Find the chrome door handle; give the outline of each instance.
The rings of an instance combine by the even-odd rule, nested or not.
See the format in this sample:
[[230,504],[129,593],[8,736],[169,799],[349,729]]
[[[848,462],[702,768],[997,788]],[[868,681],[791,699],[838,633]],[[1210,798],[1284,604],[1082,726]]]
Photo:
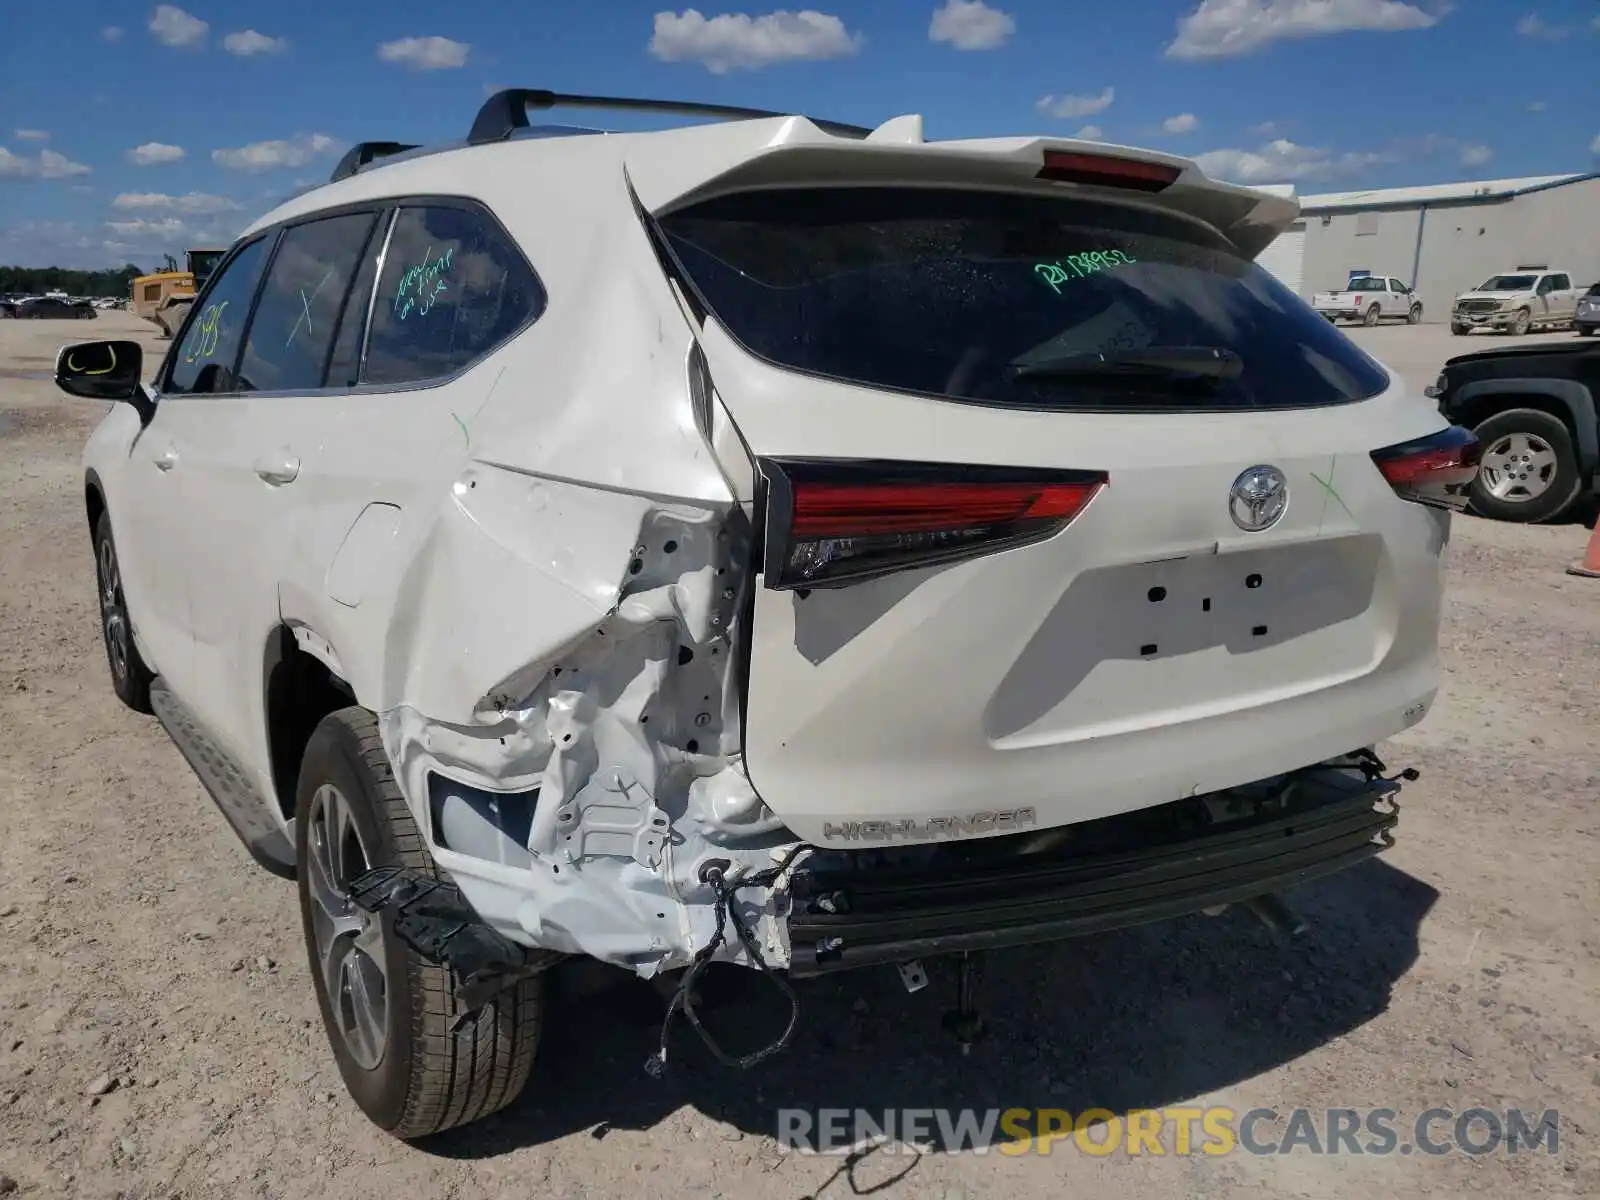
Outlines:
[[261,479],[270,485],[279,486],[290,483],[297,477],[300,463],[298,457],[285,450],[256,460],[254,470]]
[[176,446],[168,444],[153,460],[154,464],[158,470],[165,472],[170,471],[177,464],[179,455]]

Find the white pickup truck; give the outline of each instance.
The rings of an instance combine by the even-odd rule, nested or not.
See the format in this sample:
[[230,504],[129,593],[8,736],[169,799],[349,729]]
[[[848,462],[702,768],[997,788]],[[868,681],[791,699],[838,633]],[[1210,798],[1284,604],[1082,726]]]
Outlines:
[[1367,326],[1377,325],[1383,318],[1400,318],[1417,325],[1422,319],[1422,303],[1410,289],[1395,277],[1359,276],[1351,279],[1344,290],[1313,293],[1312,307],[1332,323],[1342,319],[1359,319]]
[[1477,288],[1456,297],[1451,314],[1451,332],[1460,336],[1479,328],[1487,328],[1522,336],[1537,328],[1559,328],[1574,324],[1582,289],[1573,286],[1571,272],[1538,268],[1520,268],[1515,271],[1492,276]]

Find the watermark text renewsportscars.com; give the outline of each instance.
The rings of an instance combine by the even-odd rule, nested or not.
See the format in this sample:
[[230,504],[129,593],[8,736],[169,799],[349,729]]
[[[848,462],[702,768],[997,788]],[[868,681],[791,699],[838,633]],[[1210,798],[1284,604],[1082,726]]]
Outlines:
[[777,1142],[783,1151],[843,1155],[872,1146],[888,1152],[923,1153],[927,1151],[1047,1155],[1058,1150],[1095,1155],[1279,1155],[1294,1154],[1359,1156],[1544,1153],[1551,1156],[1559,1152],[1559,1113],[1555,1111],[1429,1108],[1409,1117],[1389,1108],[1296,1108],[1290,1109],[1173,1106],[1122,1113],[1092,1108],[1077,1113],[1053,1108],[964,1109],[910,1108],[879,1110],[835,1108],[778,1110]]

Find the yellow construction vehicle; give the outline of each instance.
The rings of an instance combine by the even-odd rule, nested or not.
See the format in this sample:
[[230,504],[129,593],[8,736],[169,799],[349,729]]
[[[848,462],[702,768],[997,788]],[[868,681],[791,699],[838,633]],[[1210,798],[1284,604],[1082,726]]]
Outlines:
[[137,277],[131,283],[130,307],[137,315],[158,325],[170,339],[181,325],[197,294],[226,252],[225,248],[197,248],[186,250],[185,269],[179,271],[176,261],[170,254],[165,256],[165,270]]

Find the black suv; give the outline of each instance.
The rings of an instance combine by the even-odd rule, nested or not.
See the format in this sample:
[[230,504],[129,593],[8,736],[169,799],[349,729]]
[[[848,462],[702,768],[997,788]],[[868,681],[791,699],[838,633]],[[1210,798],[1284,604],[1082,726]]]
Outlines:
[[1471,489],[1471,507],[1483,516],[1527,523],[1561,516],[1600,484],[1600,435],[1597,431],[1597,404],[1600,400],[1600,344],[1564,342],[1480,351],[1451,358],[1427,393],[1438,400],[1440,411],[1452,421],[1474,429],[1484,450],[1480,472]]

